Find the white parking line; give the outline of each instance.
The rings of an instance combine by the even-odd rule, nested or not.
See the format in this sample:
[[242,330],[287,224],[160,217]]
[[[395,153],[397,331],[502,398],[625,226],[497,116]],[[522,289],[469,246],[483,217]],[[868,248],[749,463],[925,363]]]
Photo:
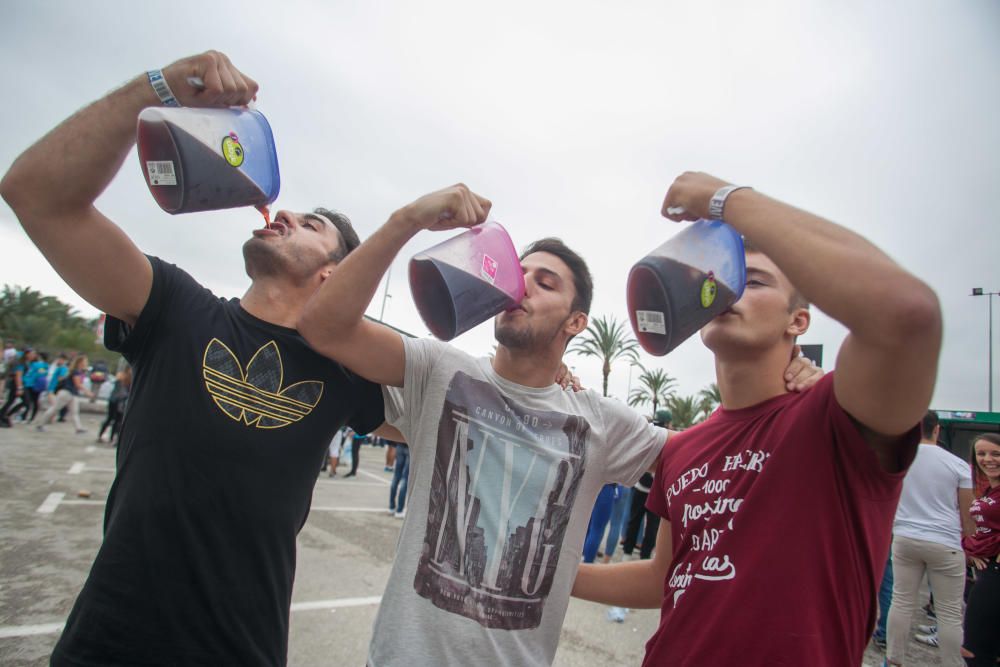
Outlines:
[[317,480],[317,484],[321,483],[325,485],[349,487],[361,486],[380,487],[385,485],[382,483],[353,481],[345,481],[339,476],[336,478],[328,478]]
[[[372,596],[369,597],[345,598],[293,603],[290,608],[292,612],[307,611],[374,605],[380,604],[381,596]],[[44,634],[52,634],[61,631],[64,626],[64,622],[19,626],[0,626],[0,639],[21,637]]]
[[347,607],[351,607],[371,605],[376,605],[380,603],[381,596],[371,596],[373,597],[346,598],[318,601],[293,603],[291,606],[291,612],[316,610]]
[[85,466],[84,462],[78,461],[72,464],[68,471],[68,474],[78,474],[83,471]]
[[64,623],[54,623],[24,626],[6,626],[0,627],[0,638],[22,637],[26,636],[55,633],[63,629]]
[[54,492],[49,494],[36,511],[39,513],[53,513],[63,499],[66,494],[58,492]]
[[374,513],[388,513],[388,508],[356,507],[332,506],[314,506],[309,509],[313,511],[349,512]]
[[361,469],[359,469],[358,473],[379,481],[382,484],[388,486],[390,485],[390,482],[379,476]]

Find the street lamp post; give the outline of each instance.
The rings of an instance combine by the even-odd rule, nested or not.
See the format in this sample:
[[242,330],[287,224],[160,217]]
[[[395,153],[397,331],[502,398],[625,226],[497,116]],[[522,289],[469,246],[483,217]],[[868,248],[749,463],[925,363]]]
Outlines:
[[391,271],[392,267],[391,263],[386,274],[385,281],[385,285],[379,320],[384,323],[384,314],[386,306],[387,299],[392,296],[389,292],[389,282],[391,275]]
[[982,288],[973,288],[970,296],[987,296],[989,305],[988,311],[989,315],[988,322],[988,397],[989,412],[993,412],[993,357],[992,326],[993,319],[992,310],[992,297],[995,295],[1000,295],[1000,292],[984,292]]

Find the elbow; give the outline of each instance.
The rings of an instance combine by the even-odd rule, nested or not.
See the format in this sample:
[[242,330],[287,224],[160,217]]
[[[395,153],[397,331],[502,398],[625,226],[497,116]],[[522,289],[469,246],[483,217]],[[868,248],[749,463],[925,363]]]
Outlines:
[[30,220],[40,217],[42,206],[51,206],[50,198],[37,191],[39,179],[33,176],[21,163],[23,160],[19,158],[14,163],[0,181],[0,195],[17,217],[23,226]]
[[940,346],[943,326],[940,303],[936,294],[930,287],[918,280],[911,278],[908,284],[904,285],[893,297],[887,300],[884,320],[886,332],[884,340],[894,345],[905,343],[911,345],[918,340]]
[[17,185],[16,172],[16,163],[4,176],[0,181],[0,195],[10,208],[16,212],[18,208],[17,194],[19,189]]

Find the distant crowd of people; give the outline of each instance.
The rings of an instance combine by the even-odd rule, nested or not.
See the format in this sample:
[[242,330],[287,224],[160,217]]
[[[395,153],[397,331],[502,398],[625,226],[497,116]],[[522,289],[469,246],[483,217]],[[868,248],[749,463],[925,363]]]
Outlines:
[[[2,368],[4,402],[0,409],[0,428],[9,428],[16,424],[34,424],[37,430],[42,431],[55,422],[71,421],[77,435],[87,433],[80,420],[80,399],[96,399],[102,385],[107,381],[107,369],[103,362],[91,366],[87,355],[59,353],[50,361],[50,353],[27,346],[19,350],[13,340],[4,341]],[[97,441],[104,442],[104,433],[110,429],[108,443],[116,443],[126,408],[132,380],[131,366],[126,366],[112,378],[112,387],[107,399],[107,415],[98,432]]]

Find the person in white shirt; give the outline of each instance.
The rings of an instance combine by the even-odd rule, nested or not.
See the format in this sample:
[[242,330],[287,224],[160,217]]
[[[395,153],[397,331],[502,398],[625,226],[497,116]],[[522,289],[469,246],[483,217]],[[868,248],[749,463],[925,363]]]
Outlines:
[[961,544],[962,534],[971,532],[967,522],[973,496],[971,470],[967,463],[936,444],[940,429],[936,413],[929,410],[922,421],[922,439],[914,461],[906,475],[893,526],[892,564],[894,576],[893,593],[888,619],[887,664],[904,665],[907,638],[920,584],[926,573],[933,593],[938,625],[938,639],[942,664],[960,666],[964,664],[960,654],[962,635],[962,600],[965,577],[965,556]]

